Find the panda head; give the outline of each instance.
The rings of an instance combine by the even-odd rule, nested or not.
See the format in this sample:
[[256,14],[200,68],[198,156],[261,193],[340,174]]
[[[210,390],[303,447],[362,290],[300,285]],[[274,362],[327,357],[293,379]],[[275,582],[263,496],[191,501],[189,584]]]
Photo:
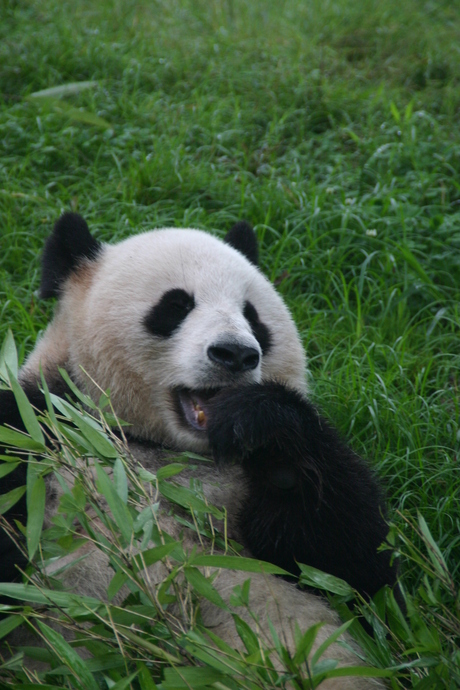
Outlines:
[[204,232],[187,229],[164,229],[145,232],[114,245],[103,245],[92,237],[84,220],[76,214],[67,213],[58,220],[44,250],[41,297],[59,297],[55,317],[23,368],[23,378],[37,377],[40,364],[49,380],[56,376],[59,365],[65,367],[76,383],[85,388],[96,401],[102,390],[109,389],[116,414],[131,424],[132,434],[179,449],[206,452],[208,447],[206,429],[206,402],[221,388],[277,379],[302,392],[306,391],[305,356],[293,321],[283,301],[257,267],[257,244],[252,228],[244,222],[237,224],[228,234],[224,242]]

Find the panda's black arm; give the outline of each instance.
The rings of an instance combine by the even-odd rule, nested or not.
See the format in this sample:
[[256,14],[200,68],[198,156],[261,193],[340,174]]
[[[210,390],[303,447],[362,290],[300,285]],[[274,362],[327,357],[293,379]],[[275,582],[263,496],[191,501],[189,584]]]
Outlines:
[[[0,528],[0,581],[7,582],[18,578],[18,572],[17,565],[23,568],[26,563],[26,559],[8,535],[4,529]],[[8,390],[0,390],[0,425],[7,425],[19,430],[26,431],[12,391]],[[0,479],[0,494],[4,494],[18,487],[25,485],[26,481],[27,468],[26,463],[21,463],[14,471]],[[12,525],[16,519],[25,524],[27,517],[26,497],[24,496],[8,511],[3,515]],[[30,403],[41,411],[47,408],[44,396],[36,386],[24,387]],[[0,445],[0,454],[4,454],[8,451]]]
[[394,584],[397,570],[391,565],[389,551],[378,552],[378,547],[384,540],[388,530],[383,492],[369,466],[350,449],[331,426],[302,395],[278,383],[266,383],[223,391],[210,402],[208,431],[212,448],[217,461],[240,460],[248,479],[248,490],[240,515],[240,531],[245,544],[255,557],[274,563],[295,574],[299,572],[296,562],[308,564],[344,579],[361,593],[372,596],[385,584]]

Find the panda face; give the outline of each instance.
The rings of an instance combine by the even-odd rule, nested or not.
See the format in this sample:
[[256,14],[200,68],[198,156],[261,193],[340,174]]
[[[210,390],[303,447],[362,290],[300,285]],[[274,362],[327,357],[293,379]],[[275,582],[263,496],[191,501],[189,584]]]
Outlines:
[[[203,232],[192,230],[166,229],[144,233],[112,246],[103,246],[94,259],[85,262],[67,278],[61,291],[57,315],[36,351],[50,352],[51,343],[65,342],[65,365],[77,383],[87,388],[95,400],[102,390],[109,389],[116,414],[132,425],[132,434],[182,450],[207,452],[206,404],[221,388],[277,379],[305,393],[305,357],[295,327],[283,301],[257,268],[234,248]],[[30,361],[26,368],[37,367],[37,362]]]
[[[220,309],[214,316],[214,325],[217,326],[215,339],[205,341],[201,335],[202,355],[196,362],[195,377],[202,388],[191,389],[180,386],[172,389],[172,395],[178,415],[187,426],[201,434],[206,431],[208,401],[224,385],[237,385],[239,381],[259,381],[262,355],[267,352],[270,341],[269,329],[260,321],[256,310],[250,302],[246,301],[242,311],[244,322],[237,304],[233,307],[229,304]],[[181,339],[180,329],[188,329],[187,319],[192,322],[190,327],[191,337],[209,315],[209,305],[195,301],[195,296],[178,287],[165,292],[158,303],[153,306],[144,319],[144,326],[153,336],[161,338],[172,338],[176,332],[179,342]],[[222,327],[219,333],[219,316],[222,323]],[[211,335],[211,323],[207,331]],[[248,324],[252,332],[252,337],[248,330]],[[190,315],[194,309],[196,314]]]

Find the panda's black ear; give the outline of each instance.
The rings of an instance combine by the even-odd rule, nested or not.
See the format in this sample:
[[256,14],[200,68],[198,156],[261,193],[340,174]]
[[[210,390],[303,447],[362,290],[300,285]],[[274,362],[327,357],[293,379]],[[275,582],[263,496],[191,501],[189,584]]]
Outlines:
[[71,272],[75,270],[84,259],[95,260],[103,246],[91,235],[87,223],[79,214],[68,212],[62,215],[55,224],[52,235],[47,240],[42,257],[42,275],[39,296],[44,299],[57,296],[60,288]]
[[259,255],[257,237],[251,225],[246,221],[238,221],[231,229],[224,238],[224,241],[236,249],[241,253],[253,264],[258,266]]

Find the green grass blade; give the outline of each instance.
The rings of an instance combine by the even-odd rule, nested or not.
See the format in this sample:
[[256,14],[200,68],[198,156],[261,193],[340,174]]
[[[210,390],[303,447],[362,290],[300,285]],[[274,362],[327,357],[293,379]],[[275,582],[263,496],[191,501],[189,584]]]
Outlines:
[[79,82],[73,82],[32,92],[29,96],[30,99],[53,98],[60,98],[66,96],[78,94],[89,89],[96,89],[99,85],[97,81],[81,81]]

